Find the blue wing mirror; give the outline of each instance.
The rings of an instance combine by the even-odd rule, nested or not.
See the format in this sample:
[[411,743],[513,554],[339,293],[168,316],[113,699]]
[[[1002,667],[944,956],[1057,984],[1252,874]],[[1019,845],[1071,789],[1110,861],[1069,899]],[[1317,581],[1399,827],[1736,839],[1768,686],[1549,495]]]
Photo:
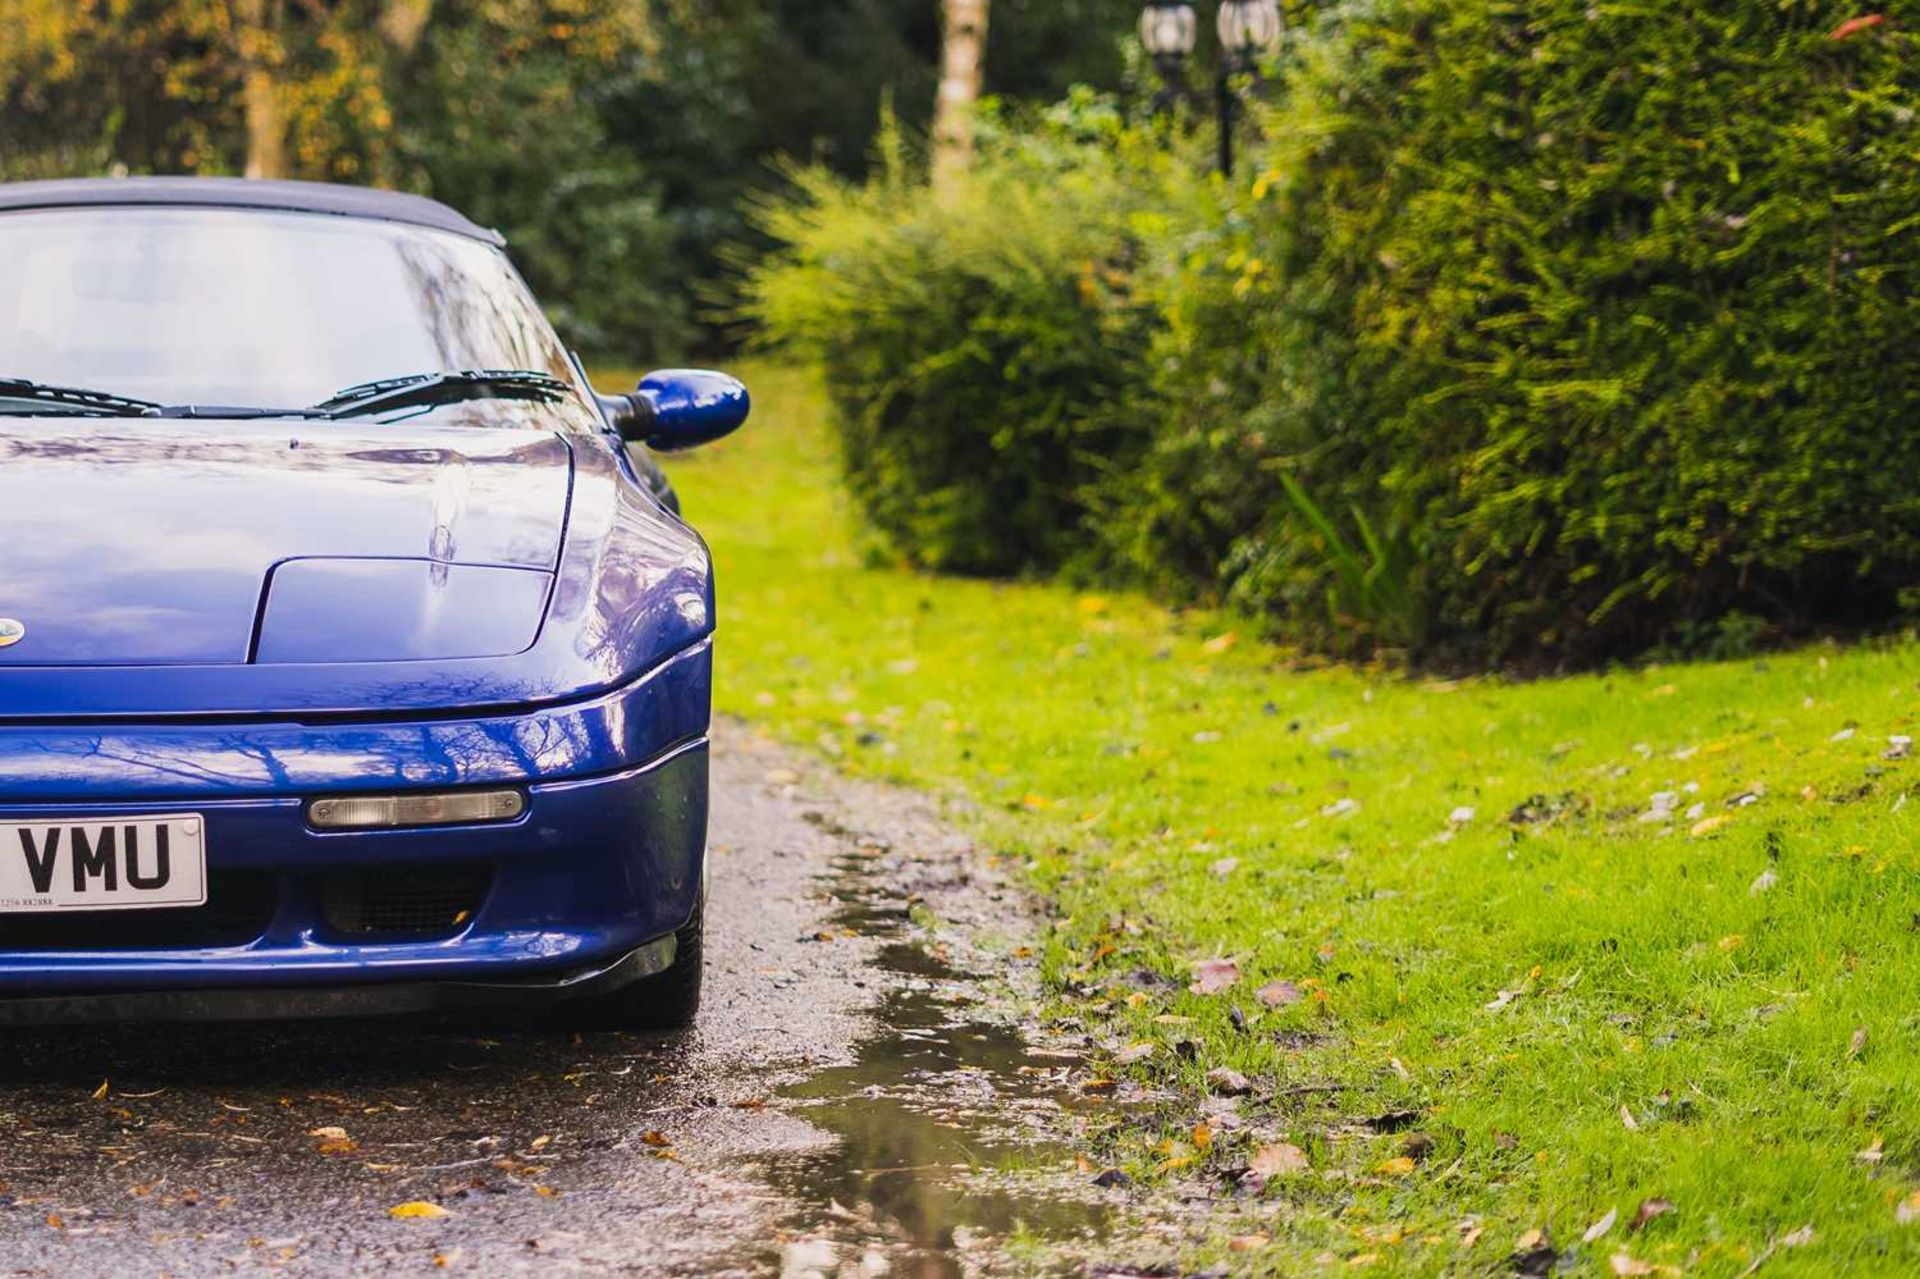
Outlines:
[[663,370],[646,375],[634,393],[598,397],[608,419],[624,439],[664,453],[690,449],[728,436],[744,424],[750,413],[750,396],[744,384],[729,375],[705,370]]

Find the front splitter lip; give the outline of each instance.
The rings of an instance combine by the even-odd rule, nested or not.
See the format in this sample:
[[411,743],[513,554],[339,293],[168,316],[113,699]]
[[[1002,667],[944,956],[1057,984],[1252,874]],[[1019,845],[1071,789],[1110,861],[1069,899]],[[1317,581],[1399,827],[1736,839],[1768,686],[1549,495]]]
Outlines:
[[678,954],[677,936],[669,935],[644,945],[609,964],[549,977],[507,982],[462,982],[367,983],[336,987],[141,991],[0,999],[0,1027],[17,1028],[114,1022],[265,1022],[429,1014],[442,1012],[527,1010],[603,995],[670,969]]

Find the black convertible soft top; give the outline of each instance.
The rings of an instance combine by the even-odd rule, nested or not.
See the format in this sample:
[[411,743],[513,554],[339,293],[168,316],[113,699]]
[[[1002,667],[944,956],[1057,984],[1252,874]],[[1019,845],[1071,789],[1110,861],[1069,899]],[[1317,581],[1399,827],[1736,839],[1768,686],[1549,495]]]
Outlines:
[[452,232],[498,246],[505,244],[499,232],[477,226],[457,211],[425,197],[376,189],[308,182],[186,177],[132,177],[61,180],[0,184],[0,211],[119,206],[183,206],[286,211],[401,222]]

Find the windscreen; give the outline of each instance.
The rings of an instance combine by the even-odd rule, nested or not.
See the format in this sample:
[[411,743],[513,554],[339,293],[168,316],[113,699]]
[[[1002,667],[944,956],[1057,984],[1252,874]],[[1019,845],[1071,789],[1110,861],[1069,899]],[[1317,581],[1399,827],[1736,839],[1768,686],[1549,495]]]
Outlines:
[[414,374],[480,369],[534,370],[578,384],[564,348],[503,253],[466,237],[405,225],[320,215],[211,209],[122,207],[0,214],[0,376],[97,390],[161,403],[293,407],[317,404],[345,387]]

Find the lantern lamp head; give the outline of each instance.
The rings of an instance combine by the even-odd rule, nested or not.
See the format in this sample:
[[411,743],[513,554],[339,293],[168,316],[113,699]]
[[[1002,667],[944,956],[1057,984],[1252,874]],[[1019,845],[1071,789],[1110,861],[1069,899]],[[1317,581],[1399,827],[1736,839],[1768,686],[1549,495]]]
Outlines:
[[1280,0],[1222,0],[1218,17],[1218,30],[1222,49],[1229,65],[1236,70],[1252,69],[1261,58],[1275,52],[1280,46],[1286,27],[1285,16]]
[[1196,50],[1198,38],[1198,21],[1193,5],[1185,0],[1149,0],[1141,18],[1139,32],[1143,47],[1163,74],[1177,70]]

